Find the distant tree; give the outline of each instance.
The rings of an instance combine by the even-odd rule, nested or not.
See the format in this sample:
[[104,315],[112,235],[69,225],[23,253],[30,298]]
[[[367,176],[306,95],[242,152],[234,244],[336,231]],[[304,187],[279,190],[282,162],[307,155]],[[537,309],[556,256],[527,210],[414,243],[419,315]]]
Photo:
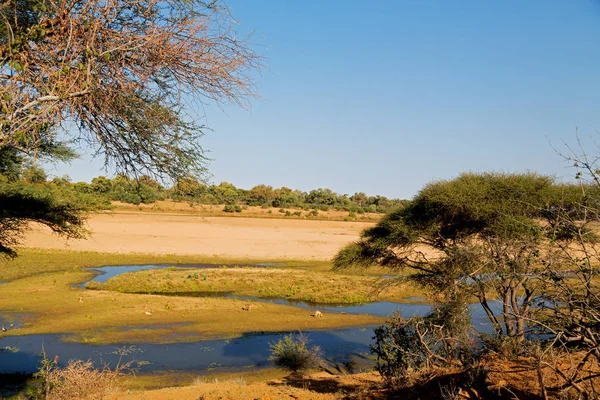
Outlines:
[[37,166],[29,166],[22,171],[22,176],[25,181],[29,183],[44,183],[47,179],[47,175],[43,169]]
[[275,207],[288,207],[301,205],[304,201],[303,197],[302,192],[298,191],[294,191],[287,187],[282,187],[274,191],[274,196],[275,198],[272,205]]
[[236,188],[233,184],[226,182],[222,182],[217,186],[210,187],[215,197],[220,200],[221,203],[229,204],[232,205],[236,203],[239,198],[238,192]]
[[52,183],[56,185],[57,186],[65,186],[70,184],[71,180],[69,176],[68,175],[64,175],[61,177],[57,177],[53,178]]
[[338,195],[330,189],[318,188],[320,189],[311,190],[308,194],[306,198],[306,202],[309,203],[319,205],[325,205],[330,206],[335,205],[337,201]]
[[249,191],[248,196],[248,200],[250,204],[259,205],[272,205],[273,200],[275,199],[275,194],[272,187],[262,184],[254,187]]
[[112,188],[112,183],[110,179],[106,177],[102,176],[98,176],[100,177],[93,178],[91,184],[92,189],[96,192],[99,193],[108,193]]
[[196,178],[189,177],[185,177],[177,180],[175,184],[172,189],[172,193],[176,196],[186,197],[190,197],[199,196],[206,188],[206,186],[201,184]]
[[163,188],[159,182],[158,182],[148,175],[141,175],[137,180],[138,184],[147,186],[155,190],[163,190]]
[[350,200],[354,203],[359,205],[362,206],[367,204],[369,200],[368,196],[365,193],[361,192],[359,193],[355,193],[352,197],[351,195]]
[[85,182],[77,182],[74,186],[75,191],[82,193],[91,193],[94,191],[92,186],[89,184]]

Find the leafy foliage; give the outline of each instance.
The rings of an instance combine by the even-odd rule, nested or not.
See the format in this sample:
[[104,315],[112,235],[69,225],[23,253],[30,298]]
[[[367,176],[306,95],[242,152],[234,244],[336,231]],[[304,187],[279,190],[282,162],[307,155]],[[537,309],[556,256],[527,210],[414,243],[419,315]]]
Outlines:
[[47,226],[57,233],[72,238],[81,238],[86,233],[81,228],[86,212],[99,208],[103,205],[94,198],[48,185],[31,185],[20,182],[0,184],[0,232],[0,253],[12,256],[16,255],[14,248],[29,222],[36,222]]
[[285,336],[277,342],[270,345],[271,353],[269,360],[278,366],[294,371],[304,370],[318,367],[322,364],[321,355],[321,351],[318,346],[308,347],[308,338],[300,333],[296,338],[291,334]]
[[[579,205],[597,199],[597,192],[590,191],[584,196],[580,186],[555,184],[552,178],[533,174],[506,174],[484,173],[480,174],[464,174],[451,181],[440,181],[428,185],[406,206],[387,215],[375,227],[364,230],[360,240],[339,252],[333,261],[335,268],[357,265],[364,267],[378,264],[395,269],[409,269],[409,279],[429,289],[439,302],[450,302],[468,295],[478,299],[499,335],[524,338],[529,320],[536,309],[535,304],[543,294],[537,276],[555,265],[558,259],[550,257],[549,249],[558,241],[566,243],[573,234],[562,229],[560,236],[553,227],[552,220],[559,209],[576,218],[581,212]],[[496,316],[487,302],[489,298],[499,298],[502,303],[502,316]]]
[[36,155],[42,147],[55,145],[58,135],[86,139],[120,171],[138,174],[146,172],[173,178],[203,174],[205,158],[198,141],[206,128],[189,115],[190,109],[182,99],[243,103],[245,98],[253,94],[252,83],[247,72],[258,67],[258,58],[243,39],[239,38],[232,29],[232,20],[226,8],[218,1],[121,0],[107,3],[100,0],[82,1],[7,0],[0,4],[0,60],[3,72],[0,77],[0,147],[10,147],[32,156]]

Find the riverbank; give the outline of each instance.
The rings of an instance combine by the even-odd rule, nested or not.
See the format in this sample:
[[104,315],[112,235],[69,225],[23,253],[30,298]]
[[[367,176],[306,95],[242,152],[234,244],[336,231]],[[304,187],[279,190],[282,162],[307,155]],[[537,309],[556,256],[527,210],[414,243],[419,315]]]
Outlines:
[[[9,330],[1,335],[21,335],[58,333],[66,335],[65,340],[79,342],[100,344],[115,343],[155,343],[190,342],[209,339],[238,337],[248,332],[274,332],[334,328],[375,324],[382,323],[382,318],[370,315],[327,314],[325,318],[314,318],[310,310],[273,303],[254,303],[251,312],[244,310],[246,302],[241,300],[215,297],[170,297],[158,295],[132,294],[100,290],[85,290],[76,285],[90,279],[98,272],[86,271],[83,267],[110,265],[115,259],[113,255],[100,253],[66,253],[46,250],[24,250],[16,261],[1,261],[0,271],[9,270],[3,277],[20,277],[19,272],[26,272],[26,276],[2,284],[0,292],[0,311],[8,323],[19,322],[20,328]],[[163,257],[152,255],[118,256],[118,261],[133,260],[155,263]],[[189,257],[184,260],[192,263],[195,258]],[[40,259],[44,259],[44,263],[35,263]]]

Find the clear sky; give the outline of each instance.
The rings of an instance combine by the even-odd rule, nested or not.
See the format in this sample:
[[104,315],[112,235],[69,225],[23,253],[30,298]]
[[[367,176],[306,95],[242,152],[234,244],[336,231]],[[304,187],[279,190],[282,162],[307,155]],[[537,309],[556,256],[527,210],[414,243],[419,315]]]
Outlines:
[[[363,192],[409,199],[428,181],[453,177],[464,171],[536,171],[564,178],[573,174],[555,153],[548,142],[560,147],[562,140],[573,143],[577,127],[583,136],[600,135],[600,3],[592,0],[461,0],[367,1],[345,0],[228,0],[232,13],[240,21],[243,32],[253,30],[257,51],[264,56],[268,67],[258,78],[259,99],[252,101],[252,109],[206,107],[206,123],[215,131],[206,135],[202,145],[210,151],[212,182],[227,181],[245,189],[261,183],[304,190],[325,186],[341,193]],[[101,161],[86,156],[68,166],[58,166],[49,172],[58,175],[69,174],[74,181],[87,180],[104,173]]]

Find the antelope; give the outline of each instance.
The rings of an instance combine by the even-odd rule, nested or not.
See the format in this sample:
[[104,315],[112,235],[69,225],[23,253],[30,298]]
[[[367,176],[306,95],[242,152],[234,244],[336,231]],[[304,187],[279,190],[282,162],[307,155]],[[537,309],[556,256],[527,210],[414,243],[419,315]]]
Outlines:
[[242,306],[242,310],[248,311],[252,311],[251,310],[253,306],[252,304],[246,304],[243,308]]
[[314,317],[319,317],[319,318],[323,317],[323,315],[321,311],[320,310],[316,310],[314,314]]
[[83,303],[83,298],[81,295],[78,299],[79,304],[80,303]]
[[145,315],[150,316],[152,315],[152,311],[150,310],[146,311],[145,310]]
[[2,332],[6,332],[8,330],[4,327],[6,326],[2,326],[2,330],[1,328]]

